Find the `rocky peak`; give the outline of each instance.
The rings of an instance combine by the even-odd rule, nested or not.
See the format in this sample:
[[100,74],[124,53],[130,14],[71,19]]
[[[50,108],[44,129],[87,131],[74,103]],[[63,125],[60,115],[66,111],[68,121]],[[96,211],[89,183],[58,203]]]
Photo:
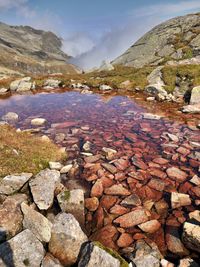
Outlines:
[[51,72],[51,68],[55,72],[62,72],[63,69],[68,72],[75,72],[75,67],[74,67],[66,62],[70,57],[62,51],[62,39],[57,36],[53,33],[49,31],[38,30],[33,28],[29,26],[10,26],[4,23],[0,23],[0,65],[12,69],[16,69],[29,72]]
[[142,67],[145,65],[155,65],[162,64],[170,60],[179,60],[186,59],[198,56],[200,53],[200,13],[192,14],[171,19],[157,26],[147,33],[142,37],[134,44],[122,55],[113,61],[114,64],[120,64],[128,66],[138,67]]

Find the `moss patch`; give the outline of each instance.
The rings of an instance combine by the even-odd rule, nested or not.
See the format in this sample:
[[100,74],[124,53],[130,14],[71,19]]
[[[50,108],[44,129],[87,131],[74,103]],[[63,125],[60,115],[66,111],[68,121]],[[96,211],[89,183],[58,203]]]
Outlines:
[[68,201],[70,197],[70,191],[69,190],[65,190],[62,194],[61,197],[62,201]]
[[18,132],[13,128],[9,126],[0,126],[0,177],[15,173],[27,172],[31,172],[34,174],[38,173],[41,170],[48,167],[49,161],[61,161],[67,156],[60,152],[59,148],[54,144],[50,142],[45,142],[39,137],[34,136],[29,133],[25,132]]
[[115,251],[102,245],[100,242],[95,241],[95,242],[92,243],[105,251],[111,255],[115,258],[119,260],[120,262],[120,267],[129,267],[128,261],[127,263],[116,251]]

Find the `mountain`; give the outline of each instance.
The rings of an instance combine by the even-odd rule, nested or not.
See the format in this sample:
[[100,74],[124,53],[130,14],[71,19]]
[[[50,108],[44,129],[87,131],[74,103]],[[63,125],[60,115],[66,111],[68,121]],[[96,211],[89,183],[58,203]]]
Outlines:
[[147,33],[128,49],[127,51],[112,62],[114,64],[119,64],[127,66],[139,67],[143,67],[145,65],[156,65],[164,63],[170,60],[175,60],[188,59],[200,55],[200,13],[196,14],[192,14],[171,19],[157,26]]
[[23,72],[39,74],[55,72],[74,73],[78,71],[75,66],[68,63],[70,57],[62,51],[62,40],[53,33],[41,30],[37,30],[31,27],[27,26],[11,26],[0,22],[0,67],[18,71]]

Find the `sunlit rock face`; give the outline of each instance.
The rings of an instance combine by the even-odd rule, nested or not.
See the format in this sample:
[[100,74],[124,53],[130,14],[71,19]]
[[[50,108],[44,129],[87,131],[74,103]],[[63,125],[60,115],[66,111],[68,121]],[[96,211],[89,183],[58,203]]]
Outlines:
[[192,14],[184,16],[175,18],[161,24],[157,26],[147,33],[140,39],[122,55],[113,61],[113,64],[120,64],[128,66],[138,67],[142,67],[150,64],[157,65],[164,62],[172,60],[190,59],[199,55],[200,53],[200,31],[199,24],[200,14]]
[[62,51],[62,40],[53,33],[41,30],[37,30],[31,27],[27,26],[10,26],[4,23],[0,23],[0,67],[5,67],[11,69],[18,70],[19,72],[44,73],[54,72],[75,73],[77,69],[72,65],[67,63],[67,61],[70,57]]

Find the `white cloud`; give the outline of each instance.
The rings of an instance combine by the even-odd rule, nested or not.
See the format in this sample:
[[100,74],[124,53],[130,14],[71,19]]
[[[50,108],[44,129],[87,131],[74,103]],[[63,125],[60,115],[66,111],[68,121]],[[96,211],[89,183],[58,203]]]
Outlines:
[[27,0],[0,0],[0,9],[7,9],[16,8],[22,6],[27,3]]
[[184,1],[179,1],[176,3],[167,3],[151,5],[143,7],[140,8],[129,13],[129,15],[135,16],[137,17],[156,16],[165,16],[165,15],[169,16],[173,16],[173,15],[178,13],[181,14],[196,10],[200,9],[200,1],[198,0],[193,0],[191,1],[187,0]]
[[95,66],[99,66],[103,60],[107,60],[111,61],[123,53],[137,40],[145,33],[153,27],[167,19],[169,19],[175,16],[195,11],[197,12],[200,8],[200,1],[198,0],[188,1],[178,1],[178,3],[173,4],[167,3],[145,6],[133,11],[128,13],[127,17],[123,17],[126,21],[126,25],[122,28],[116,27],[112,29],[109,33],[104,34],[104,36],[96,43],[94,47],[83,54],[73,59],[73,62],[81,66],[82,68],[89,69]]
[[94,40],[89,36],[85,33],[80,32],[76,33],[75,33],[69,37],[63,40],[63,51],[72,56],[75,57],[79,56],[84,53],[93,48],[95,44]]

